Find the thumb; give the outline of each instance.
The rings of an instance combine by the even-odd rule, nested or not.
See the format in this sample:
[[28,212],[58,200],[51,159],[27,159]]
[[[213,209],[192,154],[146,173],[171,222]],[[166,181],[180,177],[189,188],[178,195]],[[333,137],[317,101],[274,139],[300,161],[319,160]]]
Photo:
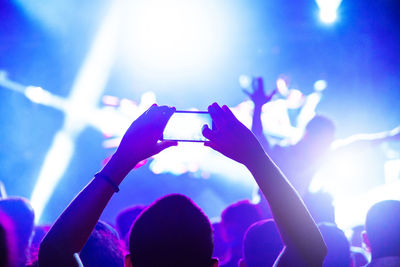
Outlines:
[[210,147],[211,148],[219,152],[220,152],[217,147],[215,143],[211,141],[206,141],[205,143],[204,141],[204,146]]
[[177,146],[178,144],[178,142],[176,141],[162,141],[157,143],[155,149],[155,153],[153,154],[157,154],[166,149],[172,146]]
[[242,89],[243,93],[244,93],[248,96],[251,97],[252,95],[253,94],[249,91],[245,89]]

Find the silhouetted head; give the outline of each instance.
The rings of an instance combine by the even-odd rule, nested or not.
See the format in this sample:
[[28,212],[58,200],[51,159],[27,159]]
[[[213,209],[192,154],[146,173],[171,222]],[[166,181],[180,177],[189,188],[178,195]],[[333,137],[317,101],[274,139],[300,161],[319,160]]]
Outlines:
[[118,232],[121,239],[125,242],[126,240],[126,247],[128,247],[129,240],[128,239],[129,232],[132,225],[135,220],[140,213],[145,209],[145,205],[135,205],[122,210],[122,211],[118,213],[116,220],[116,228]]
[[384,200],[386,201],[379,202],[373,205],[369,210],[367,214],[365,226],[366,231],[366,235],[364,235],[364,242],[370,247],[373,259],[390,256],[400,256],[400,201],[394,200]]
[[328,192],[318,191],[320,192],[313,193],[309,192],[304,195],[303,199],[306,205],[306,206],[314,220],[317,224],[325,222],[331,223],[335,223],[335,210],[333,204],[333,198]]
[[131,262],[134,267],[142,267],[173,266],[178,267],[182,266],[205,267],[212,266],[213,239],[211,227],[209,220],[199,207],[195,204],[186,196],[177,194],[170,194],[156,201],[144,210],[136,220],[131,230],[129,248],[131,255]]
[[16,259],[17,255],[15,237],[14,231],[14,227],[12,222],[6,214],[0,211],[0,267],[14,267],[18,265]]
[[320,149],[324,149],[329,148],[334,139],[335,130],[335,126],[333,122],[329,118],[320,115],[316,115],[313,119],[310,120],[306,127],[305,135],[304,140],[311,144],[315,147]]
[[230,205],[222,212],[221,218],[221,222],[225,233],[225,237],[228,242],[233,242],[237,243],[241,246],[244,235],[249,226],[261,219],[261,213],[256,205],[252,204],[247,200],[243,200]]
[[80,253],[80,258],[82,262],[85,267],[94,267],[98,266],[109,267],[124,267],[124,262],[123,251],[120,244],[118,234],[116,230],[109,225],[99,220],[95,227],[88,240],[83,248]]
[[12,222],[14,229],[16,241],[16,245],[18,253],[19,263],[24,265],[27,258],[28,249],[34,225],[34,212],[28,200],[24,198],[18,197],[9,197],[11,198],[1,199],[0,202],[0,211],[4,212],[8,216]]
[[222,226],[220,222],[217,222],[212,224],[213,231],[214,237],[214,247],[213,256],[217,258],[221,261],[225,258],[227,250],[228,250],[228,246],[223,237],[223,235],[222,230],[223,232]]
[[280,236],[275,224],[274,220],[271,219],[267,220],[263,220],[255,223],[251,225],[245,234],[243,242],[243,254],[244,258],[241,260],[240,265],[242,267],[272,266],[275,261],[283,248],[283,243]]
[[328,251],[323,264],[324,267],[334,267],[338,266],[345,267],[351,267],[352,262],[349,243],[343,231],[337,227],[333,224],[329,223],[323,223],[319,225],[319,229],[323,237],[325,243],[327,247]]

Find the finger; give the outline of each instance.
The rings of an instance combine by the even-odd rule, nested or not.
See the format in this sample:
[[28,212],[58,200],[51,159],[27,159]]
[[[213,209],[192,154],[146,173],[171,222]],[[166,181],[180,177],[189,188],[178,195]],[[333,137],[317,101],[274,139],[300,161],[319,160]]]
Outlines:
[[272,94],[267,95],[267,98],[269,102],[272,98],[278,91],[277,89],[274,90],[270,93]]
[[247,96],[251,97],[252,95],[253,94],[249,91],[245,89],[242,89],[242,90]]
[[204,146],[210,147],[211,148],[219,152],[219,151],[216,144],[214,142],[210,141],[206,141],[205,143],[204,141]]
[[159,106],[155,103],[151,105],[146,111],[146,112],[152,110],[154,110]]
[[167,123],[170,118],[174,113],[176,109],[173,107],[163,106],[159,106],[161,107],[158,107],[154,120],[156,121],[158,126],[162,128],[162,130],[164,129]]
[[213,131],[207,126],[209,125],[204,125],[202,129],[202,133],[204,137],[205,137],[209,140],[215,140]]
[[259,90],[260,90],[264,91],[263,80],[263,78],[261,77],[257,77],[257,81]]
[[231,120],[233,120],[237,119],[235,115],[233,113],[228,106],[224,105],[223,104],[222,109],[225,113],[228,116],[225,116]]
[[162,151],[172,146],[177,146],[178,144],[178,142],[176,141],[161,141],[156,144],[156,153],[154,154],[157,154]]
[[260,92],[264,93],[264,90],[263,81],[262,77],[257,77],[253,79],[252,87],[253,87],[254,92]]
[[209,142],[205,142],[204,145],[205,146],[209,147],[218,152],[224,155],[224,152],[223,154],[220,148],[219,148],[217,144],[211,141],[207,141]]
[[208,110],[212,119],[216,126],[218,129],[218,127],[223,125],[224,123],[224,113],[220,106],[216,103],[214,103],[208,107]]

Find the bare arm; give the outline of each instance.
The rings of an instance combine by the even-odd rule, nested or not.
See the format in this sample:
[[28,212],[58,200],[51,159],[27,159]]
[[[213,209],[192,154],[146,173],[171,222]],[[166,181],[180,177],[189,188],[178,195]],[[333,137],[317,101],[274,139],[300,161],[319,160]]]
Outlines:
[[396,141],[400,141],[400,126],[398,126],[391,130],[377,133],[363,134],[359,134],[353,135],[347,138],[335,141],[332,145],[332,149],[340,149],[348,147],[368,147],[372,145],[379,145],[384,142]]
[[203,133],[210,141],[205,144],[234,160],[245,165],[250,171],[268,201],[281,236],[285,245],[285,249],[278,262],[284,265],[294,258],[308,266],[322,266],[323,261],[327,251],[324,241],[316,225],[298,194],[271,159],[266,154],[255,136],[239,121],[235,117],[228,107],[225,106],[221,107],[215,103],[209,107],[209,111],[216,126],[216,129],[211,130],[207,127],[204,128]]
[[78,266],[73,254],[80,252],[89,237],[104,209],[115,192],[115,188],[113,184],[118,186],[134,166],[142,160],[158,153],[168,147],[176,144],[176,142],[158,142],[162,134],[164,128],[174,109],[165,106],[161,107],[154,105],[153,106],[132,123],[132,124],[125,134],[118,149],[111,159],[100,172],[100,176],[93,179],[73,200],[56,221],[40,245],[39,256],[39,266]]
[[262,108],[264,104],[268,103],[272,98],[276,92],[276,89],[269,95],[265,94],[264,90],[263,81],[264,80],[260,77],[253,79],[252,86],[253,91],[249,92],[245,90],[244,91],[250,98],[253,101],[254,105],[252,120],[252,126],[251,130],[257,138],[263,147],[266,152],[269,153],[271,149],[270,145],[268,141],[263,132],[263,127],[261,119]]

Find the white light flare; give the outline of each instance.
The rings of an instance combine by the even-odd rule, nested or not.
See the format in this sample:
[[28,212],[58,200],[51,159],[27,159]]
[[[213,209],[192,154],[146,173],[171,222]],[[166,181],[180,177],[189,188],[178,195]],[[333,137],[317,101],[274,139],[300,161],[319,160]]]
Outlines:
[[221,7],[216,1],[196,0],[181,1],[177,0],[148,0],[146,1],[126,1],[126,12],[122,26],[122,45],[129,61],[133,62],[136,73],[148,71],[159,74],[166,73],[170,74],[176,72],[182,73],[193,69],[205,71],[214,65],[226,51],[227,40],[226,36],[229,32],[226,8]]
[[319,17],[322,22],[326,24],[331,24],[335,22],[338,18],[337,11],[342,1],[343,0],[316,0],[316,2],[319,8]]
[[39,220],[40,216],[60,178],[62,177],[72,156],[74,149],[74,138],[70,134],[60,130],[56,135],[50,148],[46,156],[40,172],[38,181],[33,192],[31,199],[31,203],[35,212],[35,219]]
[[328,84],[327,83],[325,80],[317,80],[314,84],[314,90],[319,92],[324,90],[326,89]]
[[[31,196],[31,202],[35,212],[35,221],[39,222],[44,209],[54,190],[65,171],[73,154],[75,137],[88,125],[90,116],[96,108],[106,85],[115,56],[118,24],[118,14],[119,2],[115,2],[104,21],[80,70],[72,88],[69,98],[65,100],[65,119],[63,127],[56,135],[43,163],[39,176]],[[40,92],[36,88],[35,93]]]

